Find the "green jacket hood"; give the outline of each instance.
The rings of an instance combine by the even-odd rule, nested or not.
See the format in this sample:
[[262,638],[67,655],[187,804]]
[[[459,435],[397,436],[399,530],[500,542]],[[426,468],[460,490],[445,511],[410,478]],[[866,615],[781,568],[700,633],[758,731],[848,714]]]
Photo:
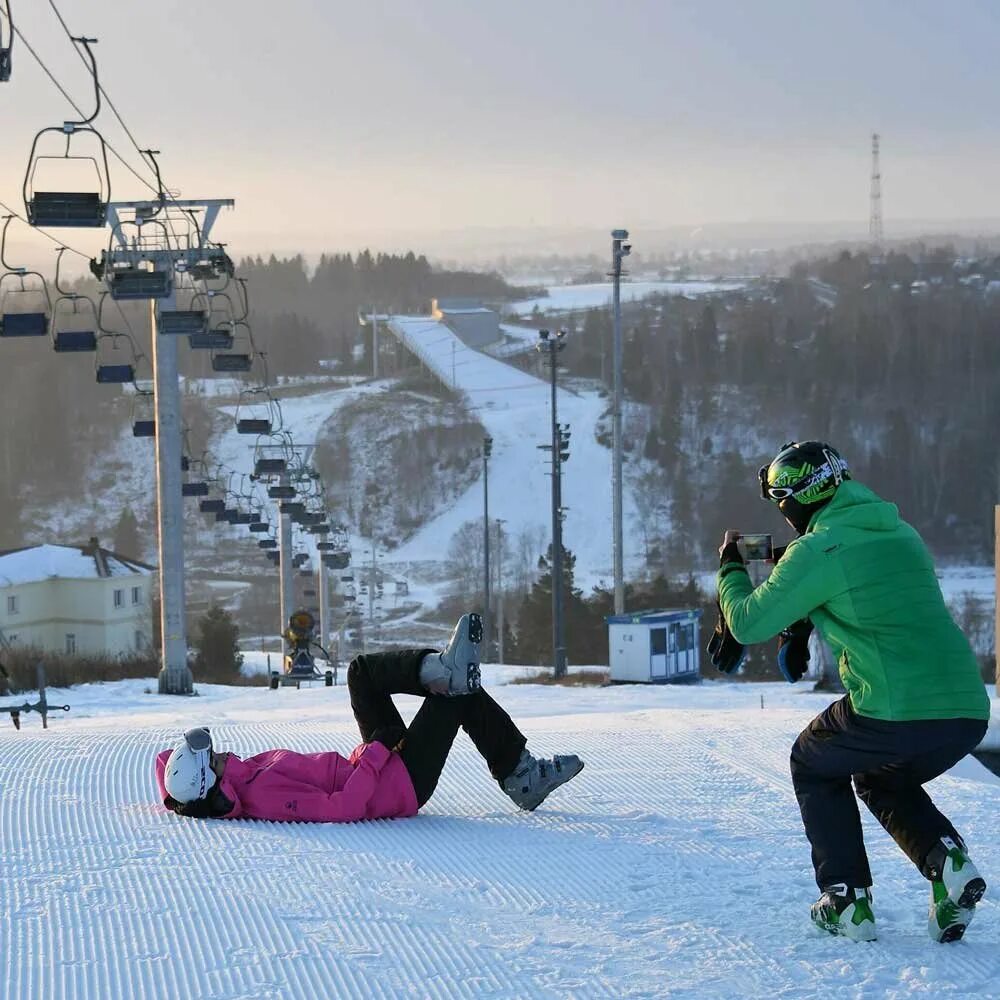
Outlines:
[[881,498],[866,486],[854,480],[847,480],[840,485],[830,502],[815,515],[806,532],[810,533],[821,527],[844,526],[873,531],[895,531],[901,523],[897,506]]

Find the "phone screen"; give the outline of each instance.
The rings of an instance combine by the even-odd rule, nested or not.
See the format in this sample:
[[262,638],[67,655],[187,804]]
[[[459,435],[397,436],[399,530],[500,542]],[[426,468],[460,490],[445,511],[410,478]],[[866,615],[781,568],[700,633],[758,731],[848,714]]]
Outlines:
[[770,561],[773,557],[772,535],[763,533],[743,534],[738,540],[738,545],[746,561]]

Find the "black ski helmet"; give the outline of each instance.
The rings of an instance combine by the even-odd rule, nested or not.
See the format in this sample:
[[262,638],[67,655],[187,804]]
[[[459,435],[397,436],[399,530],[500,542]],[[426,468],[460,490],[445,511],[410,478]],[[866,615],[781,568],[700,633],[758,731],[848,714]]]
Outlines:
[[804,534],[812,517],[830,501],[842,481],[850,478],[847,464],[835,449],[827,444],[815,441],[785,443],[771,463],[759,469],[762,498],[776,503],[779,509],[800,535]]

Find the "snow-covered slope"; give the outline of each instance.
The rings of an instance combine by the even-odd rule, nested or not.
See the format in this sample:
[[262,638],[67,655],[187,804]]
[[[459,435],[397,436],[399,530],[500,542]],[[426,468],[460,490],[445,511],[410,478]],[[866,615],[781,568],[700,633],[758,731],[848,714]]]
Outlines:
[[[403,343],[448,385],[465,394],[471,409],[493,439],[493,454],[490,463],[490,517],[506,520],[505,530],[511,534],[540,525],[548,538],[551,521],[548,452],[538,448],[551,442],[551,390],[547,382],[466,346],[445,324],[423,317],[394,317],[390,326]],[[577,583],[585,588],[612,577],[612,504],[610,451],[596,440],[595,429],[608,402],[593,391],[571,392],[561,388],[557,392],[558,420],[571,428],[570,461],[563,467],[564,543],[577,557]],[[453,534],[463,522],[483,517],[483,492],[481,480],[468,490],[450,510],[430,522],[392,557],[398,560],[419,560],[446,553]],[[630,531],[625,540],[626,573],[639,570],[639,541]],[[636,526],[634,499],[626,492],[624,518],[629,526]]]
[[[865,816],[881,940],[865,946],[825,937],[809,927],[807,912],[816,893],[787,770],[787,752],[794,735],[828,699],[776,685],[706,684],[698,688],[571,689],[512,685],[494,691],[540,752],[577,750],[587,763],[581,775],[533,814],[520,814],[501,793],[464,735],[460,735],[434,799],[416,819],[323,825],[186,820],[156,804],[152,757],[192,723],[208,722],[220,746],[244,754],[279,745],[301,750],[348,749],[356,739],[344,688],[278,691],[203,686],[196,700],[143,695],[143,682],[123,682],[52,694],[74,706],[45,732],[28,716],[22,732],[0,729],[0,842],[4,969],[0,999],[131,998],[135,1000],[377,998],[773,998],[997,996],[1000,917],[995,891],[987,896],[963,944],[935,946],[924,931],[927,884],[878,826]],[[995,835],[1000,783],[972,760],[929,787],[960,827],[986,876],[996,885],[1000,848]],[[418,702],[400,698],[406,718]]]

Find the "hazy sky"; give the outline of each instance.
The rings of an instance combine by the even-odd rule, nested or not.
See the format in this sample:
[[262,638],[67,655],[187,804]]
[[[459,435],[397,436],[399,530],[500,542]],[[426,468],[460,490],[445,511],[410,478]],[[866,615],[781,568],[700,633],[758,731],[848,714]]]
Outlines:
[[[393,233],[507,226],[633,228],[753,221],[840,221],[866,228],[870,133],[883,133],[884,214],[889,235],[893,219],[1000,218],[998,106],[1000,6],[995,0],[826,0],[531,0],[160,0],[56,0],[73,31],[97,37],[102,81],[140,143],[160,148],[167,182],[188,197],[233,196],[238,205],[216,231],[237,249],[320,249],[368,240],[385,246]],[[0,85],[0,199],[17,202],[32,133],[66,115],[66,103],[20,45],[11,82]],[[28,39],[75,98],[89,103],[86,75],[46,0],[20,0],[13,11]],[[114,164],[115,197],[140,197],[139,183]],[[134,162],[138,158],[112,116],[103,114],[109,139]]]

